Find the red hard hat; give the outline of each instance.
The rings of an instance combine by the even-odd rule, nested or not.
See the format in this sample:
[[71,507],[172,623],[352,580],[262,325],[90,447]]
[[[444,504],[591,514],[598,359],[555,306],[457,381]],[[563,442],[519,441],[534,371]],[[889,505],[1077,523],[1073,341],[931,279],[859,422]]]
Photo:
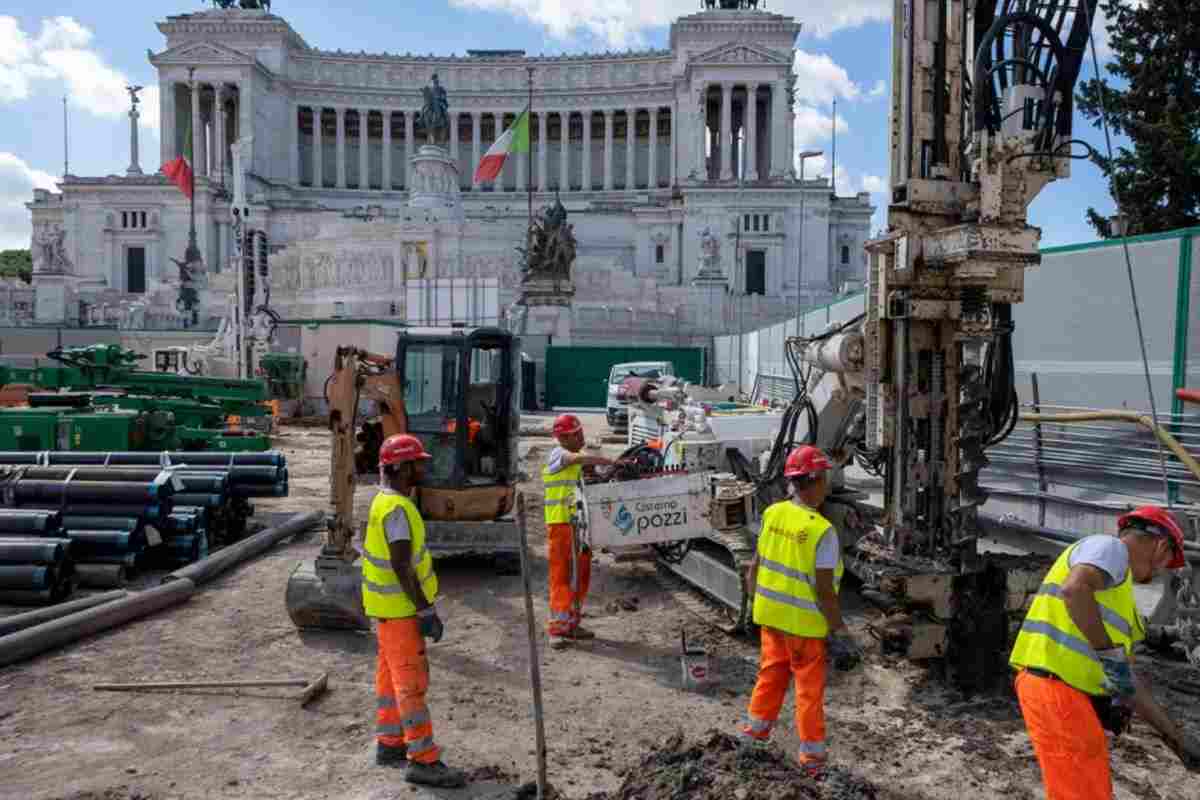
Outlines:
[[407,434],[397,434],[388,438],[381,447],[380,452],[379,463],[384,466],[422,459],[429,459],[433,457],[424,450],[422,443],[414,436]]
[[571,414],[562,414],[555,419],[553,426],[553,434],[557,437],[569,435],[582,431],[583,426],[579,418]]
[[1182,529],[1174,517],[1162,508],[1151,506],[1144,506],[1122,515],[1118,520],[1119,530],[1129,527],[1145,529],[1152,525],[1151,532],[1169,536],[1173,543],[1174,556],[1168,565],[1168,569],[1178,569],[1187,566],[1184,554],[1184,537]]
[[784,469],[784,477],[789,478],[807,476],[832,468],[832,464],[826,456],[819,448],[809,445],[804,445],[792,451],[787,458]]

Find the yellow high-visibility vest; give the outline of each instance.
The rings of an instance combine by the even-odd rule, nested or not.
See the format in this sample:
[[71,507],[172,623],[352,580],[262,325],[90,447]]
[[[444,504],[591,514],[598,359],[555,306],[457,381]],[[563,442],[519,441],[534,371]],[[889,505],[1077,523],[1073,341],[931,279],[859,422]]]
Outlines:
[[[1105,696],[1103,668],[1098,656],[1072,618],[1062,594],[1062,586],[1071,571],[1070,555],[1079,544],[1075,543],[1063,552],[1049,571],[1028,612],[1008,662],[1015,668],[1034,667],[1055,674],[1066,683],[1090,695]],[[1136,607],[1131,570],[1127,570],[1123,581],[1117,586],[1094,593],[1104,626],[1114,644],[1122,647],[1131,655],[1135,643],[1145,638],[1144,626]]]
[[370,510],[362,558],[362,595],[365,612],[370,617],[388,619],[410,617],[416,615],[417,607],[403,589],[392,566],[384,522],[388,515],[400,507],[406,516],[411,537],[412,561],[426,600],[432,603],[437,596],[438,584],[431,555],[425,545],[426,537],[423,521],[413,502],[408,497],[388,492],[380,492],[373,500]]
[[542,478],[544,486],[544,520],[546,525],[572,522],[575,516],[575,507],[576,503],[575,488],[582,476],[582,464],[573,464],[562,468],[556,472],[551,472],[548,464],[542,467]]
[[[828,633],[828,623],[817,601],[816,586],[816,554],[822,535],[831,528],[830,522],[817,512],[788,500],[773,504],[765,511],[757,548],[758,558],[753,614],[754,623],[806,638],[825,638]],[[835,591],[839,591],[844,567],[839,551],[835,575]]]

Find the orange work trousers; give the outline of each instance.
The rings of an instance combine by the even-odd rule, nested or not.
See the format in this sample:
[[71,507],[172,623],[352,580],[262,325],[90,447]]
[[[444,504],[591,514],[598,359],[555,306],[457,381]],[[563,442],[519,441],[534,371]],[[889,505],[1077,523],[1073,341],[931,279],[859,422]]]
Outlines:
[[433,763],[439,761],[439,749],[434,742],[431,718],[425,699],[429,680],[424,640],[416,617],[395,619],[379,619],[377,627],[378,651],[376,681],[377,707],[377,739],[380,745],[391,747],[407,746],[407,756],[410,761]]
[[761,740],[767,740],[778,717],[789,687],[795,678],[795,725],[800,742],[798,756],[801,765],[820,765],[826,758],[823,698],[826,680],[826,647],[824,639],[800,637],[768,627],[760,627],[761,652],[759,672],[749,705],[747,723],[742,730],[744,735]]
[[575,535],[574,526],[568,523],[553,523],[548,526],[549,596],[550,617],[548,627],[549,634],[553,636],[568,636],[580,623],[583,604],[590,584],[591,551],[582,549],[575,557],[572,545]]
[[1107,739],[1104,730],[1088,695],[1059,680],[1038,676],[1023,670],[1015,678],[1015,686],[1028,733],[1041,769],[1047,800],[1112,800],[1113,795]]

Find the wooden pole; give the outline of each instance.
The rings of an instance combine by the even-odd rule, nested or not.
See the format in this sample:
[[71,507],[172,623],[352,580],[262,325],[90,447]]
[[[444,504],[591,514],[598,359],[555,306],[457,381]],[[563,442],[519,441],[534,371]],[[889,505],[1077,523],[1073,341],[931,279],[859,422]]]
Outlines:
[[527,540],[526,511],[524,493],[518,492],[516,504],[516,514],[519,537],[521,563],[530,659],[530,675],[532,690],[536,737],[537,769],[537,800],[547,800],[547,773],[546,750],[539,655],[537,645],[536,629],[532,603],[531,579]]

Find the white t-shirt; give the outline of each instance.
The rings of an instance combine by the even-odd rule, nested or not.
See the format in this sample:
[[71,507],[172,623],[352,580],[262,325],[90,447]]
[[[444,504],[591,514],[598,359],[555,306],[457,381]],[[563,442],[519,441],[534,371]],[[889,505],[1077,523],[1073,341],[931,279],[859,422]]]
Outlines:
[[1127,547],[1117,538],[1109,535],[1100,534],[1087,537],[1081,540],[1071,554],[1068,564],[1072,567],[1082,563],[1096,567],[1106,573],[1106,589],[1122,583],[1129,568],[1129,555]]
[[815,564],[815,569],[836,569],[840,552],[840,542],[836,529],[831,525],[825,532],[820,539],[816,553]]
[[[383,521],[385,537],[388,542],[407,541],[411,540],[411,532],[407,516],[403,508],[397,507],[388,514]],[[390,489],[384,488],[381,493],[389,495],[397,495],[398,493]]]
[[547,459],[547,468],[550,473],[556,473],[562,470],[566,466],[564,461],[569,452],[561,446],[556,446],[550,453]]

